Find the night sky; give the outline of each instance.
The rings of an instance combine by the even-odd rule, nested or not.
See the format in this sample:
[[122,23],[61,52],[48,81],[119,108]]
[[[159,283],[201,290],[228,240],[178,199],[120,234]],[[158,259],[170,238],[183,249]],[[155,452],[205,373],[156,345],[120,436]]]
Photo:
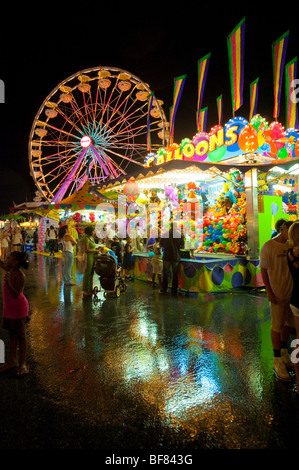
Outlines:
[[[167,117],[172,104],[173,82],[175,77],[187,74],[185,85],[175,121],[174,141],[179,143],[184,137],[192,138],[196,131],[197,79],[197,61],[211,51],[211,58],[202,107],[208,106],[207,131],[217,123],[216,97],[223,95],[223,124],[232,117],[226,38],[245,15],[246,19],[245,42],[245,73],[243,105],[236,114],[249,119],[249,84],[259,76],[259,91],[258,112],[271,123],[273,111],[273,88],[271,44],[289,29],[290,33],[286,62],[290,61],[299,54],[299,30],[298,25],[299,7],[268,4],[262,8],[256,3],[240,8],[218,7],[216,2],[201,2],[198,6],[165,2],[134,3],[130,2],[83,2],[60,4],[53,3],[45,4],[28,2],[20,7],[14,4],[3,12],[1,29],[0,78],[5,83],[5,103],[0,105],[0,214],[6,214],[12,204],[32,200],[36,189],[29,172],[28,153],[28,144],[31,127],[37,112],[45,98],[60,82],[76,72],[90,67],[105,66],[118,67],[132,73],[148,84],[157,98],[164,101],[164,110]],[[283,82],[279,121],[285,124],[285,94]]]

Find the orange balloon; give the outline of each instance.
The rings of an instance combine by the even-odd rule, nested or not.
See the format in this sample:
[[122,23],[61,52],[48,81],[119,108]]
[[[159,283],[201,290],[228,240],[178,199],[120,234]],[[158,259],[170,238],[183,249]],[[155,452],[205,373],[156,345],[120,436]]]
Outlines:
[[252,125],[248,124],[241,130],[239,135],[238,142],[240,149],[245,152],[255,152],[258,148],[258,135],[256,130]]

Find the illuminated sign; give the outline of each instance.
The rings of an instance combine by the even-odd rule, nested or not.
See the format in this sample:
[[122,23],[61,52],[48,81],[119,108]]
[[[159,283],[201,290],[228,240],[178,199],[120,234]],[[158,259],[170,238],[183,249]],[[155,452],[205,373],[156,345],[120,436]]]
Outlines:
[[213,127],[209,133],[203,132],[199,132],[191,139],[183,139],[180,145],[175,143],[172,144],[166,148],[160,148],[157,154],[151,153],[146,157],[144,164],[145,167],[162,164],[172,160],[181,160],[203,162],[219,162],[239,155],[251,153],[257,153],[275,159],[281,159],[299,157],[299,131],[292,128],[285,130],[279,122],[275,121],[268,125],[264,118],[258,115],[253,117],[250,123],[244,118],[240,117],[234,117],[227,122],[224,127],[218,125]]
[[83,148],[87,148],[91,145],[92,141],[90,137],[86,135],[81,138],[80,143]]

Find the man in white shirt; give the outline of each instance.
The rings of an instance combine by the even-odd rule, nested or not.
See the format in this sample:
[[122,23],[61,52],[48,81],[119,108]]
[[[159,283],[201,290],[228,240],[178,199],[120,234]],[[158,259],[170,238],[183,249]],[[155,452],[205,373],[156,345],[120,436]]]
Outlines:
[[288,230],[292,222],[287,220],[283,225],[280,234],[265,243],[261,249],[260,258],[260,266],[262,276],[270,303],[271,319],[271,338],[274,354],[273,362],[275,375],[282,380],[290,380],[290,376],[285,366],[292,366],[287,349],[287,342],[289,333],[289,329],[292,324],[292,313],[290,309],[290,300],[292,292],[293,283],[288,266],[287,260],[288,238]]

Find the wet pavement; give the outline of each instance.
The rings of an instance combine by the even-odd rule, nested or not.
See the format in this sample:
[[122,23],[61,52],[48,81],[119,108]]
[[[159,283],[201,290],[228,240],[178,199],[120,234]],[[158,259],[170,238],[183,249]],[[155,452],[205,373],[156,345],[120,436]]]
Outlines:
[[[137,280],[130,282],[126,291],[117,298],[105,298],[100,291],[98,304],[91,299],[82,299],[82,276],[73,265],[73,275],[77,285],[73,287],[64,287],[61,278],[61,266],[62,260],[31,254],[25,292],[30,304],[31,320],[28,325],[30,374],[23,378],[18,378],[11,372],[0,375],[1,424],[0,429],[0,449],[100,449],[118,451],[129,449],[150,450],[247,449],[281,449],[296,448],[298,443],[299,401],[295,394],[295,377],[292,371],[292,382],[281,382],[273,375],[269,306],[264,292],[254,290],[202,295],[161,295],[148,284]],[[5,330],[0,329],[0,337],[5,343],[8,359],[8,338]],[[96,274],[93,283],[100,286]]]

